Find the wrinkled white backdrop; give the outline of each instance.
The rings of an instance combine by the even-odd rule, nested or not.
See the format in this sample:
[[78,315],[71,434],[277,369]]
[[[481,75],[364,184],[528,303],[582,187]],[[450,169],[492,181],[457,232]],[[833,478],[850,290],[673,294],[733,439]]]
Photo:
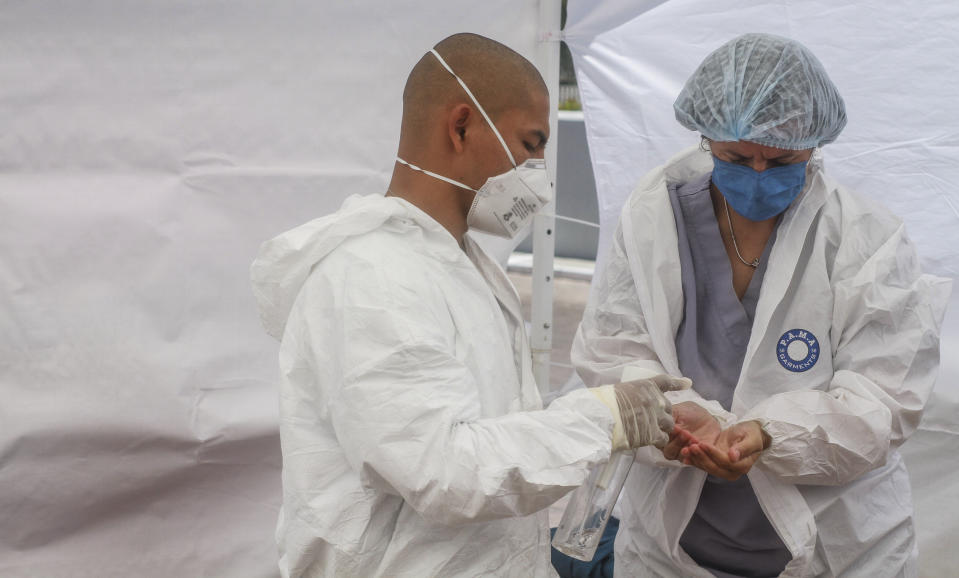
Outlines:
[[413,63],[441,37],[466,30],[492,36],[533,58],[538,16],[537,1],[332,1],[174,0],[0,2],[0,576],[87,577],[276,576],[273,534],[279,500],[279,446],[276,428],[276,345],[260,329],[247,270],[261,242],[290,227],[333,211],[348,194],[384,192],[395,153],[403,82]]
[[[601,221],[600,262],[616,225],[619,209],[640,176],[683,148],[698,142],[699,136],[681,127],[674,119],[672,104],[686,79],[707,54],[738,34],[757,31],[785,35],[805,43],[821,60],[845,98],[849,123],[838,141],[823,148],[827,170],[845,184],[880,201],[904,218],[928,273],[959,279],[959,88],[953,65],[959,60],[959,4],[950,0],[891,2],[816,0],[806,2],[719,0],[570,0],[565,39],[572,50],[584,106],[587,134],[597,185]],[[928,577],[952,575],[959,560],[954,544],[959,537],[959,367],[959,285],[958,281],[943,331],[941,375],[920,432],[904,446],[916,500],[922,571]]]
[[[537,2],[416,0],[336,2],[225,0],[94,0],[82,2],[0,2],[0,397],[0,576],[274,576],[276,555],[272,537],[279,496],[279,450],[276,432],[275,345],[260,329],[248,283],[247,268],[261,240],[333,209],[349,194],[383,191],[392,165],[399,120],[398,101],[407,70],[434,41],[464,29],[494,37],[532,57],[536,49]],[[950,2],[896,3],[782,2],[570,0],[569,38],[580,76],[606,239],[614,213],[640,174],[695,138],[673,124],[670,105],[686,75],[707,52],[738,32],[758,29],[790,35],[808,43],[829,68],[847,99],[851,121],[840,142],[826,148],[828,167],[848,184],[881,199],[906,218],[930,272],[957,276],[957,109],[952,99],[959,91],[948,65],[959,58],[954,36],[959,17]],[[957,532],[959,356],[959,303],[954,299],[944,350],[944,372],[925,430],[906,446],[916,491],[926,575],[947,574]]]

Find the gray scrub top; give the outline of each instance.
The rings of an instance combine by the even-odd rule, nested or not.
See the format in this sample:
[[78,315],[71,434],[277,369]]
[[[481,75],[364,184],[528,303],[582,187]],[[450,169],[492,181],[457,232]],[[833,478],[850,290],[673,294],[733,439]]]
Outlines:
[[[710,174],[702,178],[670,189],[669,193],[677,226],[685,313],[676,337],[679,365],[683,375],[692,379],[694,389],[706,399],[715,400],[729,410],[742,367],[769,253],[775,240],[775,232],[767,245],[742,301],[737,298],[732,281],[732,271],[713,209],[709,190]],[[720,577],[777,577],[792,557],[764,514],[746,476],[732,482],[710,475],[705,482],[697,507],[680,540],[681,547],[701,566]]]

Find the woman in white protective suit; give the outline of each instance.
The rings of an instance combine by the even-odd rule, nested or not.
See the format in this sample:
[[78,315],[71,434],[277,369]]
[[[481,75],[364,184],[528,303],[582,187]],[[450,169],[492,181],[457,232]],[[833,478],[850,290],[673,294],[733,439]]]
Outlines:
[[938,372],[939,329],[951,282],[922,273],[901,221],[881,207],[834,182],[826,175],[818,148],[836,139],[846,123],[843,101],[817,59],[799,43],[771,35],[751,34],[736,38],[709,55],[689,79],[673,106],[680,124],[703,135],[703,145],[682,152],[644,177],[625,204],[608,263],[597,282],[573,347],[573,360],[588,386],[663,372],[692,378],[693,389],[668,394],[678,426],[665,449],[642,448],[617,507],[621,522],[615,550],[616,573],[631,576],[916,576],[919,570],[909,478],[897,448],[916,429]]

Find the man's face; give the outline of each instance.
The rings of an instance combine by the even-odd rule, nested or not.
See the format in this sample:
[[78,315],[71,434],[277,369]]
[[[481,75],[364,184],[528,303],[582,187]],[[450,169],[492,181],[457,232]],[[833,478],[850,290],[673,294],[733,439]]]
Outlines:
[[[494,121],[498,130],[508,146],[517,166],[523,163],[530,158],[544,158],[546,141],[549,137],[549,104],[548,97],[544,92],[536,91],[529,97],[527,106],[505,110]],[[508,171],[512,166],[504,150],[492,130],[484,131],[482,148],[482,163],[488,178]]]

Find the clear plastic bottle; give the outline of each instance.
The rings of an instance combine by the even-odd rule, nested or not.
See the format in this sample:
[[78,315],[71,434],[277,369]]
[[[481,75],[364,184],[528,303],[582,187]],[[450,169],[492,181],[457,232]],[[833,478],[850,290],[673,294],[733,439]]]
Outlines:
[[590,473],[585,483],[572,494],[552,541],[552,546],[564,554],[582,561],[591,561],[595,554],[598,545],[635,457],[635,450],[628,450],[614,453],[606,464],[595,467]]

